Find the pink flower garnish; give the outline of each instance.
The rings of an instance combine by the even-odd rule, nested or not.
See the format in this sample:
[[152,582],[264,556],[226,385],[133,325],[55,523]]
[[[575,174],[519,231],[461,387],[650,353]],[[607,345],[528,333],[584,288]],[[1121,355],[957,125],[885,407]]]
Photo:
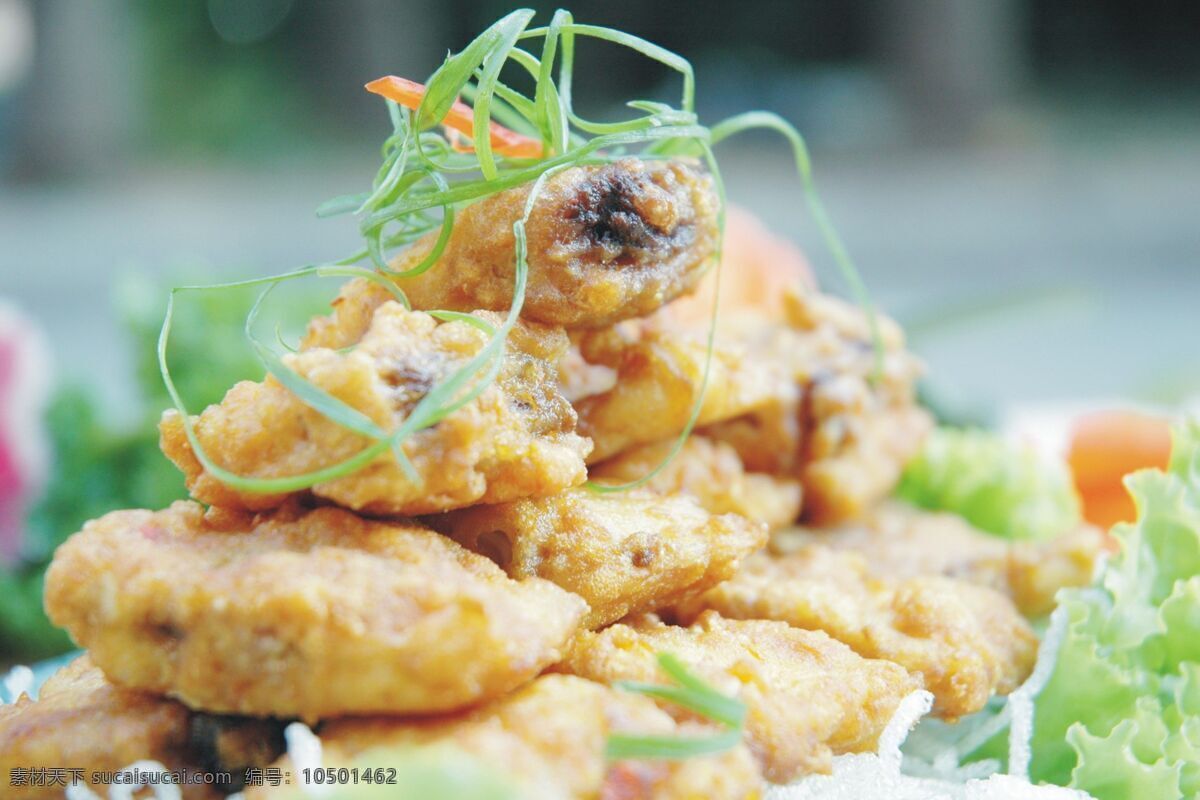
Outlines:
[[10,304],[0,300],[0,558],[13,559],[19,552],[28,508],[40,491],[47,473],[49,454],[42,418],[50,384],[49,351],[41,332],[30,319]]

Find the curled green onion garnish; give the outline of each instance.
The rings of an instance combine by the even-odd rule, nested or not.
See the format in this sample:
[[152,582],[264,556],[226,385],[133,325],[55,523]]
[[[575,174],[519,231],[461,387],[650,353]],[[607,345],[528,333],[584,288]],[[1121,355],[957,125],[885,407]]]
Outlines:
[[[535,12],[523,8],[501,18],[457,54],[450,55],[423,85],[393,79],[421,93],[402,104],[386,100],[393,130],[383,143],[381,165],[368,192],[333,199],[319,209],[320,216],[353,212],[358,216],[365,247],[338,263],[251,281],[203,287],[180,287],[172,291],[158,349],[163,378],[197,459],[212,476],[239,491],[262,493],[288,493],[349,475],[391,449],[410,480],[420,480],[402,448],[411,435],[438,422],[485,390],[500,370],[506,340],[523,307],[527,276],[525,225],[547,177],[569,167],[602,164],[633,155],[646,159],[692,157],[705,159],[720,195],[720,243],[724,235],[724,188],[711,146],[745,129],[768,128],[783,134],[791,142],[808,204],[852,292],[870,316],[878,375],[883,353],[875,318],[866,290],[817,197],[806,147],[796,130],[776,115],[758,112],[740,115],[711,128],[698,124],[694,108],[695,78],[691,64],[679,55],[633,35],[609,28],[576,23],[568,11],[557,11],[547,26],[529,28]],[[282,358],[292,349],[277,334],[273,343],[256,337],[253,324],[277,283],[311,275],[361,275],[386,286],[408,307],[391,278],[410,277],[435,268],[453,233],[456,207],[532,182],[523,217],[514,224],[516,263],[513,298],[502,325],[481,327],[490,336],[486,345],[464,365],[433,387],[394,430],[388,431],[290,369]],[[295,476],[260,478],[238,475],[220,467],[204,453],[167,364],[167,344],[176,294],[261,284],[265,288],[247,321],[246,335],[263,368],[311,409],[370,440],[360,453],[329,467]],[[633,50],[679,74],[683,84],[678,106],[636,99],[625,104],[634,114],[623,120],[603,123],[582,118],[573,107],[574,44],[581,36]],[[703,375],[692,413],[674,448],[658,466],[640,480],[620,486],[591,487],[599,491],[618,491],[645,483],[674,459],[699,418],[713,358],[717,303],[714,297]],[[389,269],[389,253],[438,231],[433,247],[418,264],[399,274]],[[535,82],[529,95],[499,80],[507,64],[525,73]],[[469,314],[442,315],[438,318],[468,321]],[[717,281],[721,262],[719,243],[716,257]],[[540,53],[529,46],[541,40]]]
[[610,760],[631,759],[683,759],[726,751],[741,742],[747,710],[743,702],[722,694],[688,671],[676,657],[669,653],[660,653],[657,658],[660,667],[676,684],[666,685],[628,681],[620,681],[615,684],[618,688],[675,704],[723,727],[722,732],[706,737],[645,736],[619,734],[609,735],[606,746],[606,755]]
[[712,139],[714,145],[738,133],[756,129],[772,130],[780,134],[790,143],[808,207],[837,265],[855,300],[867,315],[874,354],[873,381],[881,378],[884,365],[884,349],[875,308],[865,284],[826,211],[817,191],[813,175],[810,156],[804,139],[796,128],[773,112],[753,111],[737,115],[712,127]]

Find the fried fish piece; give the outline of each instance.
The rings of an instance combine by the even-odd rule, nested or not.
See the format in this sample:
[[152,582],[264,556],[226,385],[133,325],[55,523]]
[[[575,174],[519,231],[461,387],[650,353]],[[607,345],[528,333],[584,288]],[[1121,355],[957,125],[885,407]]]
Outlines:
[[747,414],[779,397],[792,398],[799,391],[781,364],[772,358],[763,358],[746,342],[728,337],[715,340],[706,388],[700,399],[708,352],[707,329],[663,324],[661,317],[587,333],[579,341],[580,352],[586,362],[610,368],[616,373],[611,389],[581,398],[574,404],[579,414],[579,431],[595,442],[588,463],[599,463],[636,446],[673,438],[683,431],[697,403],[701,400],[696,425],[707,425]]
[[1032,617],[1049,613],[1055,605],[1055,594],[1059,588],[1088,585],[1098,561],[1108,548],[1105,533],[1086,524],[1045,541],[1011,541],[979,531],[957,514],[922,510],[900,501],[889,501],[872,510],[863,520],[831,529],[792,527],[775,531],[770,544],[773,553],[785,554],[814,543],[861,554],[874,578],[905,578],[923,575],[944,575],[987,586],[1009,595],[1022,613]]
[[641,490],[602,495],[585,489],[573,489],[550,497],[527,499],[491,506],[480,506],[426,518],[429,524],[471,550],[489,557],[516,580],[537,576],[582,597],[591,608],[583,623],[588,628],[598,627],[635,612],[653,610],[695,596],[731,576],[743,558],[762,548],[766,541],[766,527],[733,514],[711,515],[690,498],[660,496]]
[[894,488],[906,463],[915,455],[933,424],[931,416],[916,404],[915,387],[923,365],[906,349],[902,330],[888,317],[877,315],[882,351],[882,368],[875,374],[876,360],[868,319],[861,310],[843,301],[795,284],[782,294],[786,322],[783,329],[741,324],[742,335],[757,343],[752,350],[788,367],[799,391],[791,395],[781,395],[738,419],[725,420],[700,431],[734,446],[749,470],[799,476],[805,491],[804,518],[820,525],[860,517]]
[[794,523],[801,509],[802,489],[798,480],[769,474],[748,472],[737,453],[729,444],[692,434],[684,442],[678,453],[671,457],[676,439],[636,447],[589,469],[589,478],[599,483],[622,484],[640,480],[670,457],[670,462],[643,485],[646,489],[664,495],[684,494],[696,498],[702,507],[714,514],[734,513],[765,524],[770,531]]
[[221,786],[193,783],[180,785],[184,798],[206,800],[243,788],[246,768],[267,766],[283,751],[282,724],[274,720],[218,718],[192,711],[172,700],[115,686],[84,655],[61,669],[44,682],[36,702],[24,694],[13,704],[0,706],[0,779],[7,788],[3,796],[17,800],[38,800],[63,797],[63,785],[13,785],[14,769],[63,768],[82,770],[82,782],[95,792],[108,788],[98,773],[115,773],[139,761],[154,760],[169,770],[184,773],[230,773],[231,782]]
[[808,545],[781,556],[760,553],[746,560],[736,576],[676,610],[679,619],[687,623],[709,608],[728,618],[779,620],[799,628],[824,631],[865,657],[890,660],[921,676],[926,688],[935,695],[935,712],[951,719],[980,710],[993,693],[1005,694],[1017,688],[1032,669],[1038,642],[1033,630],[1007,597],[989,588],[935,575],[896,579],[872,577],[863,556],[818,545]]
[[[625,158],[609,164],[569,168],[550,177],[541,187],[526,226],[529,275],[522,315],[530,320],[568,327],[596,327],[647,314],[693,287],[712,263],[717,250],[719,201],[712,179],[696,162],[678,159],[653,161]],[[513,226],[523,215],[533,184],[527,184],[490,196],[457,212],[448,245],[433,267],[419,276],[395,280],[417,308],[506,310],[514,294],[515,244]],[[399,255],[390,266],[398,273],[412,268],[425,259],[439,236],[436,231]]]
[[[879,317],[884,366],[876,378],[876,362],[866,315],[845,303],[796,284],[784,292],[785,320],[741,312],[725,317],[716,330],[708,384],[696,422],[700,434],[730,444],[749,470],[800,479],[805,495],[803,518],[824,524],[857,517],[892,490],[905,463],[916,453],[933,421],[915,402],[915,382],[921,371],[920,362],[906,350],[901,329],[885,317]],[[651,319],[584,334],[578,345],[585,364],[598,364],[616,372],[612,388],[575,399],[580,431],[595,441],[588,463],[598,463],[639,445],[671,439],[683,431],[699,399],[707,352],[707,326],[675,321],[669,305]]]
[[[63,786],[13,785],[13,770],[55,767],[84,769],[83,780],[91,785],[93,771],[118,772],[138,760],[156,760],[173,771],[187,768],[188,709],[173,701],[113,686],[84,658],[79,658],[46,681],[36,702],[24,695],[13,704],[0,707],[0,779],[6,788],[5,796],[25,800],[63,797]],[[209,797],[205,793],[191,792],[190,797]]]
[[176,697],[191,707],[221,713],[317,718],[352,713],[428,713],[457,709],[510,691],[556,660],[586,611],[585,602],[542,579],[512,582],[492,562],[415,523],[367,521],[338,508],[284,508],[270,516],[203,508],[194,502],[178,502],[163,512],[120,511],[91,522],[58,549],[46,577],[46,610],[115,682]]
[[[558,390],[556,363],[569,344],[562,329],[520,323],[509,336],[498,376],[480,395],[432,425],[412,433],[402,445],[420,480],[410,480],[392,452],[387,450],[360,470],[315,484],[310,493],[358,511],[380,515],[411,515],[554,492],[583,482],[590,443],[576,433],[576,412]],[[362,413],[388,433],[402,426],[428,392],[480,352],[490,335],[466,321],[441,321],[390,301],[376,309],[366,333],[349,352],[322,347],[285,355],[284,363],[307,380]],[[315,411],[270,375],[261,383],[243,382],[234,386],[221,402],[193,418],[197,438],[213,462],[240,475],[271,479],[326,469],[357,454],[374,442]],[[261,494],[236,490],[208,473],[195,455],[176,411],[167,411],[160,425],[162,451],[184,472],[190,492],[197,500],[225,507],[263,510],[279,506],[289,494]],[[479,318],[499,326],[501,318],[492,312],[480,312]]]
[[[569,675],[546,675],[503,699],[462,714],[421,720],[374,718],[332,720],[319,728],[323,766],[373,765],[372,754],[390,764],[406,756],[453,769],[467,762],[515,790],[512,796],[545,800],[757,800],[765,786],[747,747],[740,744],[723,753],[681,760],[608,760],[605,755],[606,740],[610,734],[711,737],[716,731],[708,725],[675,722],[649,699]],[[296,787],[252,787],[246,794],[247,800],[275,800],[299,795]],[[279,767],[296,772],[295,765],[286,758]]]
[[[728,620],[706,611],[688,627],[668,626],[656,618],[645,617],[595,633],[583,632],[573,642],[563,663],[555,668],[607,684],[619,681],[664,682],[657,661],[658,653],[670,653],[717,690],[739,698],[747,705],[746,740],[771,782],[786,783],[806,773],[829,773],[833,754],[870,751],[901,700],[921,684],[901,667],[888,661],[865,659],[824,633],[797,629],[782,622],[754,620]],[[669,703],[662,707],[682,720],[690,713]]]
[[771,404],[748,415],[699,430],[702,434],[728,443],[755,468],[770,474],[797,476],[806,494],[801,519],[814,525],[830,525],[859,519],[896,487],[905,464],[916,454],[933,424],[929,413],[916,405],[865,410],[871,403],[866,381],[834,379],[810,383],[803,400]]
[[[711,176],[689,160],[651,161],[627,158],[609,164],[569,168],[552,176],[543,184],[526,225],[528,276],[522,318],[568,328],[595,328],[646,315],[693,288],[712,264],[717,251],[719,202]],[[523,216],[532,182],[488,197],[457,211],[450,239],[434,266],[418,276],[394,278],[415,308],[469,311],[475,309],[508,310],[515,290],[515,223]],[[310,340],[353,341],[365,328],[374,309],[391,297],[385,287],[360,279],[347,284],[331,318],[316,320],[310,331]],[[389,266],[396,273],[413,269],[429,256],[441,232],[433,232],[394,258]]]

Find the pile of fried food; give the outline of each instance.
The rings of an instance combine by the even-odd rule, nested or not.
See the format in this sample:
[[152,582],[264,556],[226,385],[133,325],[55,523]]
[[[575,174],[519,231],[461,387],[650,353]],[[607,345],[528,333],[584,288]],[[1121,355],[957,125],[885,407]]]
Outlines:
[[[58,550],[46,579],[46,609],[87,653],[47,681],[39,696],[0,708],[0,770],[47,765],[113,771],[146,759],[183,772],[231,771],[233,786],[183,785],[185,798],[235,791],[249,768],[282,767],[291,783],[245,786],[247,799],[295,795],[301,778],[284,749],[283,725],[299,719],[319,735],[325,766],[346,765],[376,747],[452,744],[502,774],[528,798],[755,798],[774,785],[829,769],[833,755],[870,751],[901,700],[917,689],[932,691],[938,716],[957,719],[1018,686],[1032,670],[1038,642],[1027,618],[1047,612],[1057,587],[1086,582],[1102,542],[1087,528],[1043,544],[1013,543],[980,533],[955,516],[915,510],[887,498],[932,423],[913,396],[920,368],[894,322],[879,318],[879,353],[864,311],[818,292],[790,251],[736,212],[724,248],[722,308],[707,369],[719,207],[712,180],[695,161],[630,159],[560,171],[546,183],[528,220],[528,290],[494,382],[452,412],[403,441],[416,481],[388,451],[360,470],[287,494],[238,492],[205,469],[175,411],[162,417],[161,448],[184,473],[193,498],[160,511],[120,510],[89,523]],[[498,325],[514,294],[514,227],[530,192],[526,185],[491,196],[460,211],[448,245],[431,271],[397,281],[412,310],[377,283],[357,278],[343,286],[329,316],[315,319],[286,366],[387,430],[395,430],[425,393],[485,347],[489,333],[461,317],[426,313],[434,309],[469,311]],[[234,385],[222,401],[192,419],[196,438],[213,463],[240,475],[270,478],[323,469],[361,451],[370,440],[313,410],[273,378]],[[682,759],[608,759],[605,742],[614,735],[707,737],[716,724],[680,706],[621,688],[621,681],[666,683],[657,657],[664,652],[747,709],[743,741],[722,752]],[[430,252],[432,237],[399,255],[397,272]],[[13,787],[8,797],[61,797],[62,788]]]

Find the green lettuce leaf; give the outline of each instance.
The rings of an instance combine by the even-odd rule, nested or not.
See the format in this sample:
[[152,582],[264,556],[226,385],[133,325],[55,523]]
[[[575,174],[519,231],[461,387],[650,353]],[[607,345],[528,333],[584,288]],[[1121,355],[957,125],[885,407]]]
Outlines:
[[980,430],[943,428],[933,431],[921,453],[907,466],[897,490],[898,496],[922,508],[957,513],[982,530],[1011,539],[1037,539],[1055,536],[1081,523],[1079,504],[1066,464],[1041,457],[1030,447],[1007,441],[995,434]]
[[1100,800],[1194,797],[1200,790],[1200,421],[1193,420],[1177,429],[1169,471],[1145,470],[1125,478],[1137,507],[1137,522],[1117,525],[1112,531],[1121,548],[1107,565],[1095,587],[1061,591],[1059,601],[1068,621],[1053,674],[1037,699],[1032,744],[1031,778],[1083,789]]

